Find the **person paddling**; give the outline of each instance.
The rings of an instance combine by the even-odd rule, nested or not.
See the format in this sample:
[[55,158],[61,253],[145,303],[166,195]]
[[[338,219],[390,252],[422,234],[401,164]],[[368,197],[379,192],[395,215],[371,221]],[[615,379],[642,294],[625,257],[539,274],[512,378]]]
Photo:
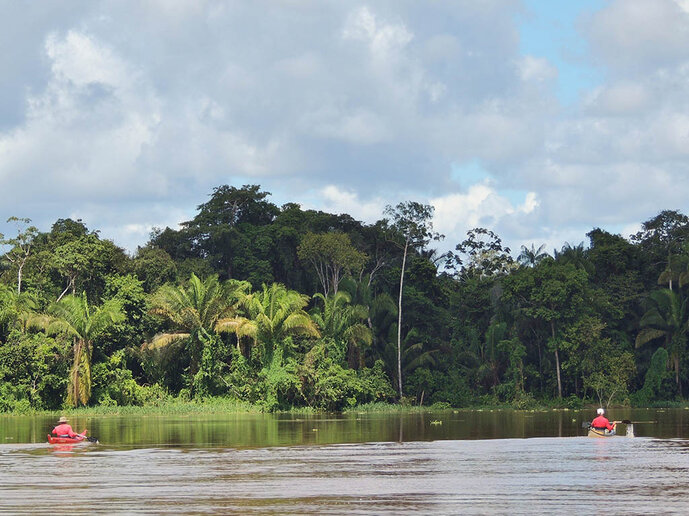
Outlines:
[[614,434],[615,430],[616,423],[612,423],[606,418],[604,414],[605,412],[603,408],[597,408],[597,417],[593,420],[591,424],[591,428],[598,431],[602,431],[608,433]]
[[68,423],[68,419],[63,416],[58,419],[58,425],[51,432],[58,437],[63,437],[78,438],[82,437],[82,436],[73,431],[72,427]]

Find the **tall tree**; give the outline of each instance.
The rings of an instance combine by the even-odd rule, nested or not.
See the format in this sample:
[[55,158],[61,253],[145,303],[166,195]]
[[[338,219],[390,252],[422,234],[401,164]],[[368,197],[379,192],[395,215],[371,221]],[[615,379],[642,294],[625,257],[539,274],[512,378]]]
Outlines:
[[523,245],[521,247],[521,251],[517,259],[520,264],[524,266],[533,267],[535,266],[548,256],[547,252],[545,250],[545,244],[541,244],[539,248],[535,248],[535,244],[532,243],[530,248]]
[[323,289],[323,294],[326,298],[331,294],[337,294],[340,283],[345,273],[351,273],[361,271],[368,258],[365,253],[360,252],[352,245],[349,235],[338,232],[333,232],[317,234],[309,232],[303,237],[297,251],[300,260],[310,263],[316,272]]
[[109,301],[98,307],[89,306],[85,293],[79,296],[67,296],[53,305],[50,311],[53,317],[49,322],[46,330],[51,334],[65,334],[73,338],[73,361],[70,373],[67,401],[69,405],[87,404],[91,395],[91,363],[94,339],[103,333],[110,325],[123,321],[125,317],[122,312],[120,302],[113,300]]
[[17,268],[17,294],[21,293],[23,271],[29,257],[34,239],[38,234],[38,229],[34,226],[29,226],[31,219],[27,218],[18,218],[13,216],[7,219],[7,223],[15,223],[17,226],[17,237],[6,239],[0,233],[0,246],[5,245],[11,246],[11,248],[3,257]]
[[549,335],[547,346],[554,353],[558,396],[562,397],[561,359],[560,352],[563,341],[563,333],[567,325],[583,315],[587,304],[588,277],[584,269],[577,269],[573,264],[563,264],[549,258],[533,269],[523,268],[504,279],[504,300],[515,301],[524,315],[538,322]]
[[351,305],[351,295],[344,291],[340,291],[328,297],[318,293],[313,298],[321,302],[311,315],[318,325],[323,336],[332,339],[337,357],[335,357],[335,362],[343,362],[348,348],[350,356],[357,350],[360,359],[358,365],[361,366],[364,354],[362,348],[370,346],[372,342],[372,331],[366,324],[369,316],[368,308],[362,305]]
[[593,263],[588,259],[587,252],[583,242],[581,242],[575,246],[571,245],[569,242],[565,242],[560,251],[554,250],[553,256],[555,260],[561,263],[570,263],[579,268],[583,268],[590,275],[592,275],[594,271]]
[[426,205],[412,201],[407,201],[398,204],[394,207],[388,204],[384,213],[392,219],[392,226],[399,238],[393,240],[403,251],[399,285],[398,308],[397,341],[397,363],[398,391],[401,399],[403,395],[402,368],[402,354],[401,350],[402,338],[402,322],[403,316],[402,305],[405,270],[407,255],[410,249],[417,250],[423,249],[432,240],[439,240],[445,236],[433,231],[432,220],[434,209],[431,205]]
[[[226,320],[234,316],[234,301],[251,288],[247,282],[233,281],[224,285],[220,283],[217,276],[211,276],[202,281],[196,275],[192,274],[187,285],[175,286],[167,284],[161,287],[153,296],[151,302],[151,312],[172,323],[173,331],[156,334],[149,342],[144,344],[144,348],[153,349],[185,342],[189,358],[189,378],[193,393],[197,395],[207,382],[210,369],[214,369],[216,357],[212,356],[217,331],[226,331],[224,324]],[[201,364],[205,350],[206,363]]]
[[37,300],[33,293],[27,292],[17,292],[4,285],[0,284],[0,339],[3,335],[2,328],[3,325],[7,330],[16,329],[25,334],[30,327],[43,328],[44,316],[39,313]]
[[[241,188],[225,185],[214,188],[209,201],[198,206],[198,213],[192,220],[181,224],[183,236],[190,257],[202,259],[212,265],[213,269],[222,278],[237,278],[248,279],[249,275],[257,265],[265,265],[261,252],[271,248],[270,242],[264,242],[265,235],[249,229],[271,224],[280,210],[266,199],[271,193],[260,191],[259,185],[245,185]],[[173,257],[173,253],[166,249]]]
[[251,293],[244,293],[239,296],[238,306],[240,310],[240,315],[221,321],[218,327],[224,331],[236,333],[238,338],[249,337],[260,346],[261,361],[264,367],[269,366],[274,360],[281,361],[287,350],[287,338],[298,335],[315,336],[321,336],[316,325],[309,315],[304,309],[308,303],[308,297],[295,291],[289,290],[282,284],[263,285],[262,290]]
[[455,247],[456,253],[447,253],[446,268],[452,270],[459,270],[459,274],[465,279],[471,277],[485,278],[505,274],[514,268],[514,261],[510,255],[510,247],[503,247],[500,237],[492,231],[485,228],[478,227],[467,231],[467,238]]
[[239,304],[240,314],[221,323],[223,330],[236,333],[238,338],[246,337],[253,340],[255,347],[252,356],[257,357],[261,367],[258,374],[262,381],[262,401],[267,409],[272,409],[281,403],[286,393],[297,388],[299,381],[296,371],[296,362],[289,355],[295,344],[293,338],[297,336],[319,337],[320,334],[315,323],[304,309],[308,302],[308,297],[288,289],[283,285],[275,283],[269,286],[264,284],[260,291],[240,296]]
[[[670,267],[672,256],[681,253],[685,243],[689,242],[689,217],[676,210],[665,210],[642,224],[642,230],[631,236],[632,241],[640,245],[650,259],[654,270],[653,280],[659,277],[662,270]],[[668,275],[668,288],[673,291],[673,275]]]
[[647,301],[647,310],[642,317],[639,323],[641,329],[636,338],[636,346],[638,347],[658,338],[664,338],[666,347],[669,353],[674,366],[676,382],[681,397],[682,391],[680,376],[680,363],[682,354],[686,351],[687,335],[689,328],[689,308],[686,300],[679,294],[668,289],[661,289],[651,293]]

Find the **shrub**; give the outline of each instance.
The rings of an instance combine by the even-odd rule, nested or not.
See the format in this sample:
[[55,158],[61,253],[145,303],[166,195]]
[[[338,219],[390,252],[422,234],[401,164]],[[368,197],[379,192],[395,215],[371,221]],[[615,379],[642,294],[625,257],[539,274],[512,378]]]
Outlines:
[[449,410],[452,408],[450,404],[448,402],[440,401],[432,404],[430,408],[433,411],[440,411]]
[[132,377],[132,372],[125,366],[125,350],[118,350],[109,357],[107,361],[94,364],[92,368],[93,398],[97,400],[100,405],[112,406],[143,405],[143,396],[142,389]]
[[[43,334],[24,334],[13,331],[7,343],[0,345],[0,383],[5,382],[12,387],[12,394],[7,394],[5,407],[13,405],[19,400],[25,400],[33,409],[56,409],[61,407],[66,390],[68,363],[66,346],[50,337]],[[15,410],[6,408],[0,410]]]

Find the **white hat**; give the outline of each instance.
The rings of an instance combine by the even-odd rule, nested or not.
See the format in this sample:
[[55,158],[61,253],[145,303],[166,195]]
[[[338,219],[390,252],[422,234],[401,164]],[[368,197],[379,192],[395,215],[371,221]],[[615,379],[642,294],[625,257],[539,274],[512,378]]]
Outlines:
[[604,410],[603,408],[598,408],[597,410],[597,414],[599,415],[603,415],[605,411]]

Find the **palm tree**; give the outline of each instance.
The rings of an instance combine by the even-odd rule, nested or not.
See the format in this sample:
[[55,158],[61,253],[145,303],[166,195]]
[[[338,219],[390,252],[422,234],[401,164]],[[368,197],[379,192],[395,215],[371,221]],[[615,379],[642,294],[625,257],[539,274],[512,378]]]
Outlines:
[[[217,332],[229,331],[224,324],[235,315],[234,301],[251,288],[248,282],[230,281],[225,284],[220,283],[217,276],[211,276],[202,281],[193,272],[187,285],[177,286],[166,284],[159,288],[153,296],[151,312],[172,323],[173,331],[156,334],[151,341],[144,343],[144,349],[156,349],[179,343],[185,343],[189,354],[189,369],[192,386],[200,380],[197,375],[200,371],[204,348],[213,348],[216,343]],[[209,369],[214,369],[215,357],[207,354],[202,377],[210,373]]]
[[320,336],[317,326],[304,309],[308,303],[309,297],[288,289],[283,285],[274,283],[269,286],[264,284],[261,291],[250,293],[239,294],[238,305],[241,315],[226,318],[218,323],[218,330],[235,333],[239,339],[247,337],[261,347],[261,361],[265,368],[275,361],[281,362],[288,345],[288,337],[303,335],[316,337]]
[[120,302],[113,300],[107,301],[101,306],[95,308],[89,305],[85,293],[80,296],[69,295],[53,305],[50,310],[53,317],[47,326],[47,333],[52,334],[64,334],[73,338],[73,361],[68,384],[67,403],[72,406],[76,406],[80,403],[84,405],[88,403],[91,393],[91,359],[93,351],[93,341],[113,324],[124,321],[125,316],[122,312]]
[[293,343],[292,337],[300,335],[315,337],[321,336],[316,325],[304,309],[310,298],[295,291],[289,290],[283,285],[274,283],[269,286],[264,284],[261,291],[249,294],[244,294],[239,297],[238,307],[241,314],[224,320],[218,325],[222,330],[235,333],[238,339],[247,338],[251,339],[255,345],[261,368],[259,375],[263,399],[266,408],[270,410],[277,406],[283,401],[282,396],[298,383],[298,379],[294,373],[294,364],[285,364],[284,360]]
[[658,279],[658,284],[661,285],[667,284],[670,291],[673,290],[673,283],[679,283],[680,287],[684,286],[689,278],[688,272],[689,270],[689,261],[686,255],[670,255],[668,259],[668,263],[664,271],[660,275]]
[[533,267],[537,265],[545,258],[549,255],[544,251],[545,247],[545,244],[540,245],[537,250],[532,242],[530,249],[523,245],[521,247],[521,252],[516,260],[523,266]]
[[[375,357],[382,358],[389,368],[388,372],[394,377],[395,369],[395,360],[388,361],[387,343],[396,335],[397,321],[397,306],[394,299],[388,293],[374,294],[374,289],[368,281],[345,278],[342,283],[342,290],[346,291],[351,295],[353,304],[362,305],[369,310],[366,324],[371,331],[372,337],[372,343],[370,347],[371,354]],[[365,363],[365,354],[360,354],[358,362],[361,368]],[[354,364],[350,362],[350,366],[354,368]]]
[[3,285],[0,285],[0,326],[4,325],[9,330],[13,328],[25,333],[29,327],[34,327],[43,329],[44,317],[38,313],[38,303],[34,295],[25,291],[20,293]]
[[485,346],[481,346],[481,355],[482,363],[486,366],[492,385],[497,386],[499,382],[500,359],[499,359],[500,343],[507,339],[507,324],[504,322],[492,322],[485,332]]
[[592,263],[588,258],[586,249],[583,242],[581,242],[575,246],[566,241],[560,251],[554,250],[554,257],[556,261],[566,264],[570,263],[574,265],[576,268],[585,270],[588,274],[592,274],[595,269]]
[[321,301],[322,306],[312,312],[312,317],[320,329],[322,335],[331,338],[335,344],[336,362],[343,362],[348,347],[351,355],[357,350],[360,361],[360,366],[363,358],[363,347],[371,345],[373,337],[371,329],[364,323],[368,320],[368,308],[362,305],[351,305],[351,297],[347,292],[340,290],[336,294],[326,297],[319,293],[315,294],[314,298]]
[[682,392],[679,373],[681,353],[686,349],[687,333],[689,326],[689,310],[687,304],[687,300],[682,298],[679,294],[668,289],[653,291],[648,298],[648,308],[640,320],[640,324],[642,328],[636,338],[636,348],[653,340],[664,337],[665,341],[665,346],[669,353],[674,366],[677,386],[681,397]]
[[407,374],[411,374],[415,369],[426,366],[433,367],[437,365],[437,361],[434,356],[441,350],[438,348],[432,348],[427,336],[422,335],[416,328],[412,328],[405,337],[404,356],[404,366],[403,371]]

